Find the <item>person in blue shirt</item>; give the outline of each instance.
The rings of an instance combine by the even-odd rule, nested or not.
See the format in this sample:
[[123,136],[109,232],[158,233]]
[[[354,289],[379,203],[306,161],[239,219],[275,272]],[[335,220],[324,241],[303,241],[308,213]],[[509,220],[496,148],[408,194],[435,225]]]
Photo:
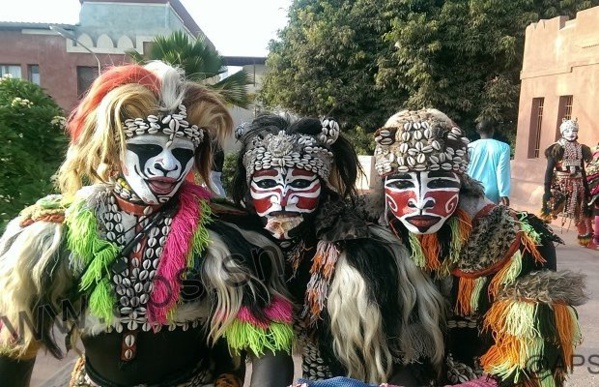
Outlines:
[[470,161],[467,173],[472,178],[481,182],[484,188],[485,195],[494,203],[509,206],[510,182],[510,146],[503,142],[493,139],[494,129],[490,121],[484,120],[477,125],[477,132],[481,138],[469,144],[468,148]]

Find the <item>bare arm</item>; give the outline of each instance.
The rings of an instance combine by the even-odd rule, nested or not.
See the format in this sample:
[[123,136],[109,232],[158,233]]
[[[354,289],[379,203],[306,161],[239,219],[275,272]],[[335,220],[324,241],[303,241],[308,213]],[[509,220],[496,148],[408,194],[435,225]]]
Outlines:
[[499,159],[499,163],[497,171],[497,181],[499,197],[503,200],[501,201],[504,202],[503,198],[507,198],[507,204],[505,203],[503,204],[509,205],[509,200],[511,185],[510,155],[510,146],[505,146],[502,151]]

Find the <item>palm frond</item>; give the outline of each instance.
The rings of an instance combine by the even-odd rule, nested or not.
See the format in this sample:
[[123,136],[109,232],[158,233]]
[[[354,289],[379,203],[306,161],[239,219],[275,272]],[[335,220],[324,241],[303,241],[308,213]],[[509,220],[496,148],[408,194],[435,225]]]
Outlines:
[[249,75],[246,71],[242,70],[227,77],[213,85],[211,85],[211,88],[218,90],[225,100],[229,103],[246,109],[253,101],[253,100],[248,93],[248,86],[254,82],[253,77]]
[[228,103],[245,108],[251,103],[251,99],[248,95],[246,86],[254,81],[246,72],[238,72],[214,84],[214,79],[227,70],[224,58],[209,44],[204,36],[200,36],[192,41],[187,34],[182,31],[176,31],[168,36],[159,36],[155,37],[150,50],[145,56],[132,49],[125,53],[137,63],[143,64],[157,59],[180,68],[184,71],[188,79],[206,84],[210,88],[218,90]]

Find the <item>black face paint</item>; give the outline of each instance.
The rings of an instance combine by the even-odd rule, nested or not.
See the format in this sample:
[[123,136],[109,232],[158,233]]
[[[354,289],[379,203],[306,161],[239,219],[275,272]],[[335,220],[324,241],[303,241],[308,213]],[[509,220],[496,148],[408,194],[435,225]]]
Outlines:
[[164,150],[160,145],[152,144],[141,144],[127,143],[127,149],[136,154],[139,160],[139,165],[141,170],[144,171],[146,170],[145,166],[150,158],[154,157],[160,154]]
[[186,166],[190,159],[192,159],[194,155],[194,150],[183,148],[176,148],[172,150],[172,152],[173,156],[179,161],[181,166]]

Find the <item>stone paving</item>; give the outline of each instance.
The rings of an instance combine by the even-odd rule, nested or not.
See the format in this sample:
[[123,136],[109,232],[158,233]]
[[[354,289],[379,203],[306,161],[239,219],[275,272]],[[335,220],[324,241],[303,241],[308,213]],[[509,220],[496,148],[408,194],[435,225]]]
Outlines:
[[[557,245],[559,270],[570,270],[584,272],[587,276],[587,290],[589,294],[589,301],[583,306],[578,308],[584,338],[584,342],[576,350],[574,371],[566,384],[567,387],[586,387],[599,385],[599,255],[599,251],[593,251],[578,246],[576,242],[576,233],[573,224],[569,230],[561,227],[558,223],[554,221],[553,229],[565,240],[565,245]],[[70,367],[67,363],[75,358],[76,354],[71,354],[64,361],[58,361],[48,355],[39,354],[36,364],[31,385],[31,387],[63,387],[59,384],[51,381],[53,375],[60,371],[63,375],[70,373]],[[296,357],[296,375],[299,376],[299,364]],[[520,208],[516,204],[514,208]]]

